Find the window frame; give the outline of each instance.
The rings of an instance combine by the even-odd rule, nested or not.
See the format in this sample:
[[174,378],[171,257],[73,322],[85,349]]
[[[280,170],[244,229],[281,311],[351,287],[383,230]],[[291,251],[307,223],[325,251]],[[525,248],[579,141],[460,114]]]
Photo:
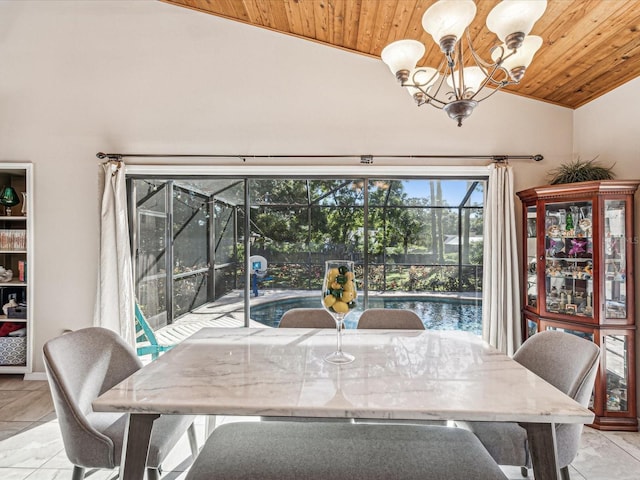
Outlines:
[[[374,178],[397,179],[449,179],[462,178],[471,180],[475,179],[488,183],[489,169],[485,166],[454,165],[456,166],[430,165],[340,165],[339,171],[328,175],[327,169],[333,162],[327,165],[269,165],[265,164],[255,165],[230,165],[226,164],[206,165],[178,165],[174,164],[150,165],[124,165],[127,179],[146,177],[167,178],[174,176],[181,176],[215,178],[241,178],[246,179],[266,177],[273,178],[348,178],[352,177],[368,179]],[[250,273],[249,257],[245,259],[245,312],[250,310]],[[245,251],[249,251],[249,239],[245,237]],[[245,326],[249,327],[249,316],[245,314]],[[299,159],[300,164],[304,161],[308,162],[308,159]],[[245,192],[245,201],[248,197],[248,192]],[[289,160],[296,161],[295,156]]]

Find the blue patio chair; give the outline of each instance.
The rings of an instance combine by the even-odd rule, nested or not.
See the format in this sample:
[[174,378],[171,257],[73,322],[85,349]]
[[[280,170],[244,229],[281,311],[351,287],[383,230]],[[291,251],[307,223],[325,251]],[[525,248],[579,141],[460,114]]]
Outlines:
[[138,356],[151,355],[153,360],[157,359],[160,353],[167,351],[174,347],[176,345],[171,345],[159,344],[155,335],[145,318],[136,301],[135,306],[136,343],[136,351]]

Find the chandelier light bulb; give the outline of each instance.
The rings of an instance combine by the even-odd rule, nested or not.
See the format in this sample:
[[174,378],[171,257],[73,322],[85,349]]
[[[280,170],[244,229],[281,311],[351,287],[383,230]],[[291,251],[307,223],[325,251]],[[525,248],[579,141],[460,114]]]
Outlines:
[[547,0],[503,0],[491,10],[486,21],[488,29],[495,33],[501,41],[505,42],[510,49],[518,48],[526,35],[528,35],[536,21],[541,17],[545,10],[547,5]]
[[425,46],[421,43],[415,40],[398,40],[386,46],[381,53],[381,58],[384,63],[387,64],[391,71],[400,82],[406,82],[409,77],[409,72],[415,69],[417,63],[425,52]]
[[426,10],[423,16],[422,21],[423,28],[431,35],[444,53],[451,53],[457,40],[461,38],[465,30],[469,25],[475,16],[476,12],[476,6],[473,0],[439,0]]
[[[455,87],[458,92],[458,97],[463,98],[468,98],[479,91],[481,85],[487,77],[481,68],[476,66],[471,66],[463,68],[463,85],[460,85],[460,75],[459,70],[454,71]],[[454,89],[454,81],[449,74],[446,79],[447,84]]]
[[535,54],[541,46],[543,42],[542,37],[530,35],[525,38],[520,48],[514,54],[509,56],[510,52],[505,44],[502,45],[502,49],[496,48],[491,55],[494,62],[498,62],[502,56],[507,57],[502,61],[501,66],[508,71],[512,81],[519,82],[523,76],[526,69],[530,64]]

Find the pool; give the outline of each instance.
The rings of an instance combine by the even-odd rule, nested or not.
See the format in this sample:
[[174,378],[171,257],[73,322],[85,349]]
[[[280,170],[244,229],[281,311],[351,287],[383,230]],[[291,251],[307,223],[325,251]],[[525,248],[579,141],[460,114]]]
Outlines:
[[[426,329],[431,330],[458,330],[469,331],[480,336],[482,329],[482,307],[480,301],[451,299],[445,299],[438,297],[379,297],[369,298],[369,308],[411,309],[421,317]],[[278,300],[251,307],[251,318],[258,322],[271,327],[277,327],[280,319],[284,312],[293,308],[320,308],[320,299],[316,297],[301,297],[293,299]],[[345,323],[345,328],[356,328],[358,320],[363,311],[360,305],[347,316]]]

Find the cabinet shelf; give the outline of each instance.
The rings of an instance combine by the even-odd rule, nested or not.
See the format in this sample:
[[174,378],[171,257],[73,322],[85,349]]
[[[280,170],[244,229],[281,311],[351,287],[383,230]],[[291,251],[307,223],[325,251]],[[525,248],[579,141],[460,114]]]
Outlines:
[[545,238],[548,240],[558,241],[573,240],[581,241],[590,242],[592,241],[592,237],[587,237],[585,236],[583,237],[571,235],[572,236],[551,236],[547,235]]
[[572,280],[578,282],[588,282],[592,280],[591,278],[581,278],[573,277],[570,275],[547,275],[547,278],[551,279],[556,278],[554,279],[567,280]]
[[638,431],[636,410],[635,335],[634,243],[627,240],[634,238],[634,196],[640,182],[611,180],[562,185],[536,187],[516,193],[522,202],[524,223],[523,228],[523,285],[525,304],[523,308],[523,330],[525,338],[543,330],[560,330],[579,336],[595,343],[601,347],[601,368],[595,384],[591,406],[595,414],[594,427],[606,430]]
[[545,257],[547,261],[551,260],[552,261],[563,261],[577,263],[582,262],[587,263],[585,262],[593,261],[592,257],[563,257],[547,256]]
[[13,318],[9,318],[5,315],[0,315],[0,322],[4,322],[21,323],[28,323],[28,319]]

